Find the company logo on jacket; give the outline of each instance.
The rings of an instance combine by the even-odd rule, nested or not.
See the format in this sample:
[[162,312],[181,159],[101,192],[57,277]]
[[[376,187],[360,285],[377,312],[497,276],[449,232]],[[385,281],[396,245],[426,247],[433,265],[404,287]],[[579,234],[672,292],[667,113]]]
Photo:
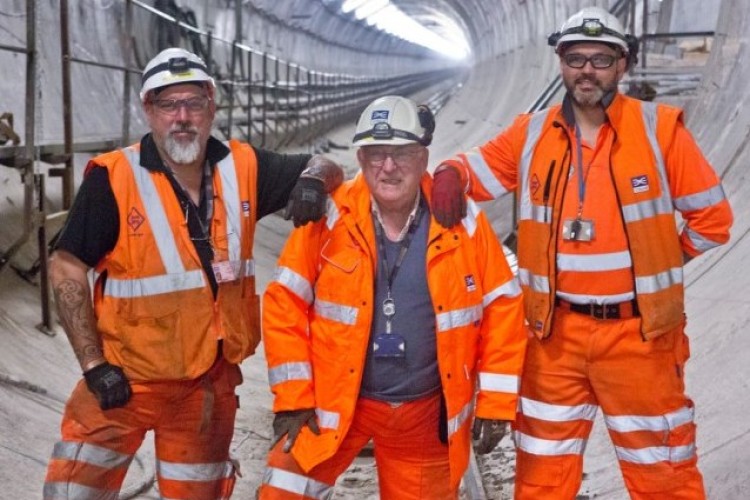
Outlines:
[[640,193],[645,192],[649,190],[649,183],[647,175],[642,175],[635,177],[631,178],[631,183],[634,193]]

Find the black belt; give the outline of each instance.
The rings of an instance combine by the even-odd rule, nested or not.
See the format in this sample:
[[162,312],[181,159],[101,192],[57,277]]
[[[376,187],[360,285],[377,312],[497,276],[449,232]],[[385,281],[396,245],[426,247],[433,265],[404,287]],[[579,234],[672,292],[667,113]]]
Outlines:
[[556,306],[562,309],[590,316],[599,319],[625,319],[640,316],[636,299],[620,303],[610,304],[577,304],[566,301],[556,297],[555,302]]

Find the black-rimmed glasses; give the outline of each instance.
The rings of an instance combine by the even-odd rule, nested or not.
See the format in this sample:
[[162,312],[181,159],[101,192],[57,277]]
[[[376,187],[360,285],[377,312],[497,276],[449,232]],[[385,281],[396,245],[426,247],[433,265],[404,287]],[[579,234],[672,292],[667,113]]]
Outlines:
[[567,66],[576,69],[580,69],[584,67],[589,61],[594,69],[604,69],[609,68],[614,64],[617,59],[616,57],[608,54],[595,54],[589,57],[578,53],[570,53],[563,56],[563,60]]

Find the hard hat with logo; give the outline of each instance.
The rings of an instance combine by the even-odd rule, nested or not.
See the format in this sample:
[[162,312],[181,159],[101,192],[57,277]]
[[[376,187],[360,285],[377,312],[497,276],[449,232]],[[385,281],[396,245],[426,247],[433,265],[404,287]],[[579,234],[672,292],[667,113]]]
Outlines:
[[599,7],[586,7],[573,15],[563,24],[559,31],[549,36],[548,45],[555,47],[555,51],[559,52],[561,46],[573,42],[598,42],[612,44],[620,47],[627,53],[631,51],[631,45],[630,36],[625,34],[622,24],[614,15]]
[[433,114],[426,105],[418,105],[413,101],[402,96],[388,95],[375,100],[367,106],[360,116],[357,124],[353,141],[353,146],[383,145],[400,145],[416,143],[427,146],[431,143],[435,125]]
[[215,87],[213,78],[209,75],[207,67],[203,60],[193,53],[181,48],[168,48],[156,55],[144,68],[142,76],[142,85],[140,93],[141,101],[149,91],[174,84],[197,82],[206,82]]

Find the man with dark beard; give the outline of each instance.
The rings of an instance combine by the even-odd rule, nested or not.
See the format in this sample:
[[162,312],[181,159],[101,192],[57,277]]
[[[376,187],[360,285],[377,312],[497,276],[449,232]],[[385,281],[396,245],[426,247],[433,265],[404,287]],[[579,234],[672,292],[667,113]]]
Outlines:
[[[684,125],[681,110],[661,104],[642,102],[619,94],[617,86],[635,55],[637,41],[625,33],[619,21],[604,9],[588,7],[573,15],[549,40],[559,57],[561,73],[567,92],[561,104],[539,112],[519,116],[510,127],[488,143],[444,162],[436,171],[433,190],[433,214],[441,224],[451,227],[464,215],[463,191],[482,201],[515,191],[517,197],[519,278],[523,289],[526,319],[537,340],[529,342],[521,382],[519,407],[514,432],[517,455],[515,499],[575,499],[582,481],[583,455],[595,415],[600,405],[631,499],[706,498],[697,462],[693,402],[685,395],[683,370],[690,351],[685,333],[683,266],[690,259],[727,241],[733,217],[719,180]],[[678,232],[675,211],[680,211],[684,223]]]
[[[44,499],[116,498],[129,465],[148,431],[154,431],[159,491],[163,498],[202,499],[230,498],[235,480],[235,465],[228,455],[238,403],[234,388],[243,381],[238,363],[253,353],[260,339],[259,310],[252,250],[256,220],[285,207],[296,227],[323,216],[327,195],[344,180],[340,166],[320,156],[276,154],[233,140],[223,142],[210,135],[216,111],[214,83],[203,60],[182,48],[169,48],[157,55],[144,69],[140,96],[151,131],[134,145],[91,159],[67,222],[50,260],[50,276],[61,321],[84,375],[68,401],[62,423],[62,439],[54,447],[44,488]],[[93,300],[87,271],[94,268]]]

